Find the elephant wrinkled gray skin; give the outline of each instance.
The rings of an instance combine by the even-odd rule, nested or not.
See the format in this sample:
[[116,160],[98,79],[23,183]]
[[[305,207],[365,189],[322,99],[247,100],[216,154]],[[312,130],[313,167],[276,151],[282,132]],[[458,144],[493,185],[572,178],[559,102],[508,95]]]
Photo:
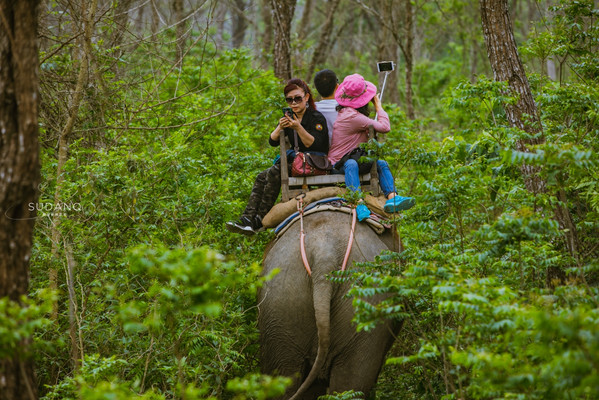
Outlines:
[[[353,390],[362,392],[368,397],[375,383],[387,353],[401,325],[398,321],[388,321],[369,332],[356,332],[356,325],[351,321],[354,315],[351,298],[345,297],[350,283],[339,284],[331,282],[327,277],[331,272],[340,269],[347,247],[351,224],[351,216],[342,212],[326,211],[304,216],[305,245],[312,276],[308,276],[300,255],[300,223],[296,222],[265,253],[263,274],[267,275],[277,268],[281,271],[271,280],[265,283],[258,294],[261,365],[263,374],[288,376],[294,378],[294,382],[285,394],[284,399],[314,399],[323,394]],[[347,268],[352,268],[353,262],[371,261],[385,249],[393,249],[393,239],[390,233],[379,236],[364,223],[357,222],[355,230],[355,238]],[[379,297],[368,301],[381,301]]]

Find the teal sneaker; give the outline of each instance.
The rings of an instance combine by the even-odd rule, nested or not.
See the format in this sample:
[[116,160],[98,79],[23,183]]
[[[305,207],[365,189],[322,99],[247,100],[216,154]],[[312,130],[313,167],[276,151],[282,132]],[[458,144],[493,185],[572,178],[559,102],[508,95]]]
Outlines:
[[370,217],[371,213],[371,212],[365,204],[360,204],[356,207],[357,217],[359,221],[363,221],[365,219]]
[[415,205],[415,200],[411,197],[403,197],[398,195],[388,200],[387,200],[384,206],[384,211],[387,213],[394,213],[400,211],[409,209]]

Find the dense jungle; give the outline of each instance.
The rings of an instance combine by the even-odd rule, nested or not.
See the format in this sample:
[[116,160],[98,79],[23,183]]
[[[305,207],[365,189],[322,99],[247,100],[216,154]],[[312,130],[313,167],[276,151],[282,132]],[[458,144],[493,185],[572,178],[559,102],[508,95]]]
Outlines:
[[[263,253],[275,234],[270,229],[248,238],[225,231],[225,222],[237,218],[245,206],[256,175],[272,164],[279,150],[267,143],[284,107],[283,82],[294,76],[312,83],[315,72],[329,67],[341,78],[358,72],[381,88],[383,75],[377,72],[376,61],[394,60],[398,67],[389,75],[382,101],[392,124],[385,142],[369,146],[390,164],[399,192],[417,201],[396,220],[404,251],[387,251],[355,271],[330,278],[351,280],[356,329],[369,331],[386,318],[404,322],[378,379],[375,399],[599,399],[599,6],[591,0],[121,0],[19,0],[32,6],[33,20],[20,24],[17,1],[0,0],[0,85],[3,159],[8,161],[6,122],[23,101],[8,102],[6,66],[27,40],[7,28],[34,29],[37,52],[32,63],[17,63],[21,73],[33,64],[39,84],[36,131],[40,170],[28,204],[32,233],[27,237],[9,233],[7,226],[25,221],[8,218],[13,202],[7,161],[0,166],[0,281],[0,399],[269,399],[282,395],[290,379],[260,374],[256,293],[266,278],[260,275]],[[7,255],[24,246],[24,264],[18,271]],[[321,399],[361,399],[360,392],[331,393]],[[486,14],[502,10],[508,28],[498,27]],[[520,73],[501,70],[500,61],[508,58],[522,67]],[[492,45],[492,38],[513,37],[516,51],[508,56],[509,42]],[[368,299],[381,292],[389,297],[375,305]]]

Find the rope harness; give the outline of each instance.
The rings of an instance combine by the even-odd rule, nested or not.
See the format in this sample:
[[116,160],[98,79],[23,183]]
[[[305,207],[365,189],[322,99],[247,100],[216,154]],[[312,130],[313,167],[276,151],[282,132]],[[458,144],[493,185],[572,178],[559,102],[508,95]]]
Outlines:
[[303,198],[307,195],[304,193],[302,193],[296,197],[297,203],[297,209],[299,213],[300,217],[300,248],[302,260],[305,268],[309,276],[311,276],[311,269],[308,262],[305,249],[305,236],[303,224]]
[[[305,193],[302,193],[296,197],[297,205],[297,209],[299,214],[300,220],[300,249],[302,261],[307,272],[310,277],[311,275],[311,269],[307,257],[305,247],[305,235],[303,223],[304,208],[304,204],[303,200],[306,195]],[[341,267],[341,271],[345,271],[349,258],[353,244],[354,238],[355,228],[357,217],[357,213],[355,208],[352,208],[352,222],[348,241],[348,245],[345,254],[343,262]]]
[[355,228],[357,217],[357,215],[356,208],[352,208],[352,223],[349,237],[348,244],[343,263],[341,267],[341,271],[345,271],[346,266],[348,261],[351,250],[353,244]]

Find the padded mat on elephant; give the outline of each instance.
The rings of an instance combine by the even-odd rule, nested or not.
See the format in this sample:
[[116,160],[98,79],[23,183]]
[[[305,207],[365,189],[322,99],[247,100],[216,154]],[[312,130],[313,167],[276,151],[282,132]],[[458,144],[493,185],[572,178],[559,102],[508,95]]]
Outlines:
[[[293,214],[297,212],[297,199],[292,199],[286,202],[276,204],[263,219],[262,223],[265,228],[274,228],[287,219]],[[347,189],[338,187],[327,187],[308,191],[303,199],[304,206],[306,211],[307,206],[320,200],[332,198],[340,198],[345,193]],[[386,200],[385,196],[375,197],[368,194],[365,199],[367,205],[372,212],[379,215],[381,219],[391,219],[392,216],[384,212],[383,208]]]
[[[347,214],[351,214],[352,208],[348,206],[345,200],[339,197],[331,197],[333,198],[322,199],[314,202],[304,208],[304,216],[305,216],[322,211],[333,211],[342,212]],[[361,222],[368,224],[379,236],[389,226],[383,223],[383,218],[379,215],[373,212],[372,212],[370,217]],[[299,211],[296,211],[279,224],[275,229],[277,237],[281,235],[296,221],[300,219]]]

